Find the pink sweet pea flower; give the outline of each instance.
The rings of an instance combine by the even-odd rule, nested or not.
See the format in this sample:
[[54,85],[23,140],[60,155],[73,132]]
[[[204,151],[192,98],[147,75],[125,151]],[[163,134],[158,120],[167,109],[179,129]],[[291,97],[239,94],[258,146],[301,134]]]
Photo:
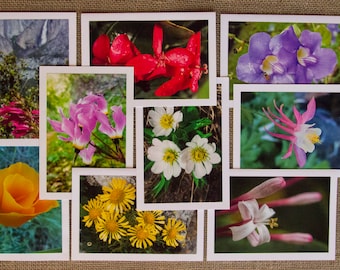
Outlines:
[[266,130],[267,133],[274,137],[281,139],[286,140],[291,142],[287,152],[282,158],[285,159],[291,156],[293,150],[294,151],[299,167],[303,167],[306,162],[306,153],[312,153],[315,149],[315,144],[320,142],[321,128],[313,128],[314,124],[305,124],[313,118],[315,113],[316,107],[316,103],[314,97],[308,102],[307,109],[303,114],[299,113],[295,106],[293,108],[294,115],[296,120],[296,123],[289,119],[283,112],[283,104],[278,108],[274,100],[274,104],[275,108],[279,114],[279,116],[271,112],[269,108],[262,110],[265,114],[273,124],[281,129],[288,134],[275,133],[270,131]]

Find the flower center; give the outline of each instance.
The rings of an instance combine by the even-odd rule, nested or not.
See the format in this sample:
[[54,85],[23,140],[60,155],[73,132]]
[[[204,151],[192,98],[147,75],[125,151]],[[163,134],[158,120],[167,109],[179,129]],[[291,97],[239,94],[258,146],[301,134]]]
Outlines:
[[173,116],[170,114],[163,114],[160,119],[160,125],[163,129],[167,129],[172,128],[174,121]]
[[280,64],[278,59],[276,56],[272,55],[268,55],[263,61],[261,66],[260,67],[260,68],[264,73],[265,78],[268,80],[270,79],[270,75],[271,75],[274,73],[282,74],[284,73],[284,69],[282,65]]
[[316,144],[316,143],[320,143],[320,139],[319,135],[318,135],[315,133],[309,133],[306,135],[308,139],[309,139],[311,143]]
[[138,229],[137,227],[136,233],[136,237],[141,240],[147,239],[149,235],[148,230],[144,229],[146,228],[140,227]]
[[150,225],[154,224],[155,218],[153,214],[149,212],[145,212],[144,215],[144,222],[147,224],[152,224]]
[[270,218],[270,219],[267,225],[272,229],[278,227],[279,227],[279,226],[278,222],[277,224],[278,218]]
[[110,220],[106,222],[106,227],[107,231],[111,232],[112,233],[116,232],[118,229],[118,223],[114,220]]
[[193,149],[192,148],[191,155],[191,159],[195,162],[201,162],[207,160],[209,155],[208,154],[206,150],[207,149],[205,149],[201,147],[197,147]]
[[177,159],[178,158],[178,154],[175,150],[168,148],[165,152],[163,156],[163,160],[168,163],[172,165]]
[[100,217],[102,210],[97,208],[93,209],[92,208],[89,212],[89,215],[90,219],[94,220],[98,218],[99,217]]
[[297,59],[300,65],[301,65],[305,67],[309,64],[313,64],[317,63],[317,58],[314,56],[310,54],[310,50],[301,46],[298,50],[297,53]]
[[167,235],[169,239],[176,239],[177,235],[177,230],[174,228],[172,228],[168,230],[168,235]]
[[115,204],[119,203],[123,201],[124,201],[125,195],[124,191],[119,189],[113,189],[111,192],[110,197],[110,201]]

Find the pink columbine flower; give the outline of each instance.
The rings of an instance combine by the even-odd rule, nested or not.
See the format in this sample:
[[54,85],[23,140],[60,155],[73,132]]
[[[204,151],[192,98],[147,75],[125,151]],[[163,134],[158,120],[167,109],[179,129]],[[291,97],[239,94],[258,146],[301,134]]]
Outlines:
[[276,138],[286,140],[291,142],[287,152],[282,158],[285,159],[291,156],[293,150],[299,167],[303,167],[306,162],[306,153],[312,153],[315,149],[315,144],[320,142],[321,128],[313,128],[314,124],[307,124],[314,116],[316,108],[316,103],[314,97],[308,102],[307,109],[302,115],[297,109],[294,105],[293,110],[296,122],[294,122],[286,116],[283,112],[283,104],[278,108],[274,100],[274,104],[275,108],[280,115],[273,114],[269,108],[262,110],[265,114],[273,124],[288,134],[276,133],[266,130],[267,133]]

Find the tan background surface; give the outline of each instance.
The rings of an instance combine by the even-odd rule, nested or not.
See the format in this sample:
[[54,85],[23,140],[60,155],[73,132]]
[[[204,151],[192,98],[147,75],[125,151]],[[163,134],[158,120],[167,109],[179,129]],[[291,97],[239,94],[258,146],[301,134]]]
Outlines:
[[[202,1],[194,0],[185,0],[181,1],[171,0],[92,0],[75,0],[71,1],[65,0],[0,0],[0,12],[13,11],[48,11],[52,12],[65,11],[70,11],[77,12],[78,17],[77,28],[78,32],[77,36],[78,48],[78,64],[80,64],[80,14],[86,12],[146,12],[195,11],[211,11],[217,13],[217,43],[219,43],[219,30],[220,14],[277,14],[312,15],[336,15],[340,16],[340,0],[206,0]],[[340,269],[340,221],[338,218],[336,240],[337,244],[336,261],[286,261],[250,262],[207,262],[206,259],[202,262],[126,262],[108,261],[94,262],[90,261],[86,262],[73,261],[53,262],[0,262],[0,270],[12,270],[25,269],[29,270],[38,269],[50,270],[69,269],[76,269],[89,270],[98,269],[102,270],[109,269],[184,269],[188,270],[195,269],[237,269],[248,270],[264,269],[268,270],[275,269],[287,269],[291,270],[306,269],[320,269],[324,270],[331,269]],[[219,68],[219,45],[217,51],[217,63]],[[340,204],[338,201],[337,208],[337,217],[339,213]]]

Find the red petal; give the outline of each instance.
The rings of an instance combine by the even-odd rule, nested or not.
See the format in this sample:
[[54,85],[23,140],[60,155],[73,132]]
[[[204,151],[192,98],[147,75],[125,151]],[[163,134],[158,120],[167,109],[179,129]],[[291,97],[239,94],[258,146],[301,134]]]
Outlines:
[[157,89],[156,88],[155,95],[158,96],[171,96],[177,93],[177,92],[188,88],[188,83],[185,79],[184,76],[177,76],[173,77],[164,83]]
[[92,52],[95,58],[103,59],[107,59],[110,49],[110,40],[108,36],[104,34],[101,34],[94,42],[92,48]]
[[157,61],[152,55],[148,54],[141,54],[137,56],[136,56],[128,61],[125,66],[133,66],[134,70],[135,82],[141,81],[142,80],[146,80],[147,75],[148,75],[152,72],[153,72],[157,65]]
[[111,65],[124,64],[137,55],[139,52],[135,45],[131,42],[126,34],[119,34],[113,41],[109,53],[110,61]]
[[163,30],[161,26],[159,24],[155,24],[154,26],[153,33],[153,50],[156,57],[160,57],[162,53],[163,34]]
[[200,65],[201,44],[201,34],[202,33],[198,32],[194,34],[193,34],[190,38],[187,44],[187,49],[194,54],[195,58],[195,63],[196,65]]
[[166,61],[167,64],[171,66],[181,67],[185,67],[188,66],[193,63],[194,59],[194,55],[188,50],[185,48],[174,48],[165,53]]

